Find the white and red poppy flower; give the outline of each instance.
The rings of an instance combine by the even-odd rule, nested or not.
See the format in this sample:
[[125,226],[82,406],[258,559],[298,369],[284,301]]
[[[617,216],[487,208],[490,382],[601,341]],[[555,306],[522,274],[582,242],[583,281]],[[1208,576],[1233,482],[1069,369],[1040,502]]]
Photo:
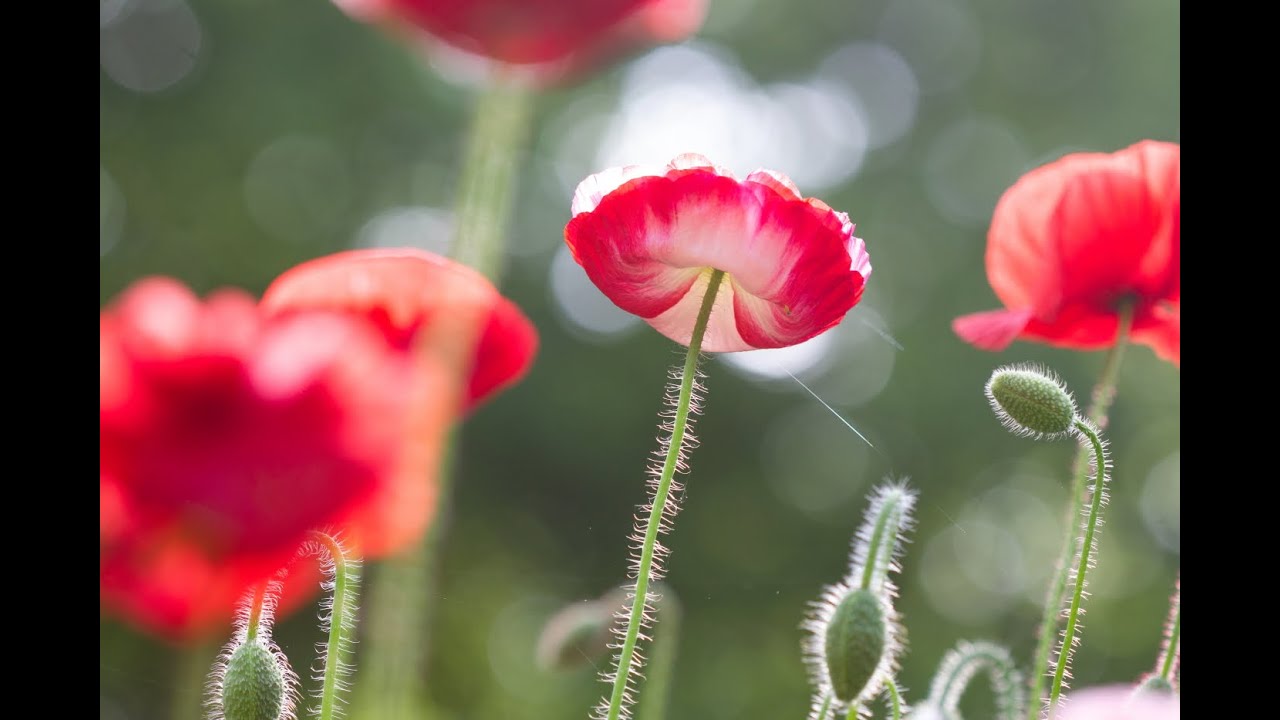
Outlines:
[[586,178],[577,188],[572,205],[573,216],[565,229],[567,246],[592,281],[619,307],[644,319],[662,334],[682,344],[688,345],[712,270],[725,271],[701,348],[714,353],[794,346],[831,328],[858,302],[871,271],[869,256],[848,217],[815,198],[804,198],[787,176],[761,169],[740,180],[699,154],[684,154],[662,167],[629,166],[610,169]]

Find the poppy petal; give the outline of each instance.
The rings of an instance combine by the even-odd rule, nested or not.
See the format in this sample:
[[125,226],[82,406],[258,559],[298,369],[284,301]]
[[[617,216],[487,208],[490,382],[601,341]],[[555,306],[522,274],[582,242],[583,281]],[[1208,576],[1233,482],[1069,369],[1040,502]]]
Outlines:
[[1010,345],[1025,329],[1032,316],[1032,311],[1025,310],[998,310],[975,313],[959,317],[952,321],[952,329],[962,339],[980,349],[991,351],[1001,351]]
[[1136,326],[1132,334],[1132,340],[1136,343],[1147,345],[1153,349],[1157,356],[1180,367],[1180,302],[1158,305],[1153,312],[1151,321],[1141,326]]
[[488,280],[468,267],[428,252],[410,248],[354,250],[326,256],[298,265],[278,277],[265,292],[260,305],[269,315],[317,309],[359,314],[381,327],[393,344],[408,349],[417,334],[444,313],[459,313],[480,309],[480,333],[469,377],[465,408],[470,409],[521,379],[531,366],[539,342],[533,324],[516,305],[500,295]]

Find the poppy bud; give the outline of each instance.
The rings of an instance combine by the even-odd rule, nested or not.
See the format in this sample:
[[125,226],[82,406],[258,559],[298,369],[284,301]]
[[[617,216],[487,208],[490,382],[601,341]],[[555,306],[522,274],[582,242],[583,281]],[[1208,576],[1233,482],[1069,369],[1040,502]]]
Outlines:
[[985,393],[996,414],[1007,429],[1016,434],[1037,439],[1053,439],[1071,432],[1077,419],[1075,402],[1060,380],[1048,370],[1029,365],[998,368],[992,375],[985,388]]
[[828,674],[835,697],[842,702],[851,702],[860,695],[876,671],[885,650],[887,628],[885,614],[879,598],[869,590],[859,589],[848,594],[841,602],[827,627],[825,652]]
[[222,713],[225,720],[278,720],[286,703],[285,682],[285,672],[280,665],[280,659],[259,640],[255,639],[241,644],[232,654],[226,665],[222,691]]

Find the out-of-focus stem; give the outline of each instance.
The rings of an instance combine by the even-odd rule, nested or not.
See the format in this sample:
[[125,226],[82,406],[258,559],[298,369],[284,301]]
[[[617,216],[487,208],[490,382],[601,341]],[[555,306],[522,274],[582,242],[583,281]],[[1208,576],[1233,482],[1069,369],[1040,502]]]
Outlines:
[[[407,552],[381,562],[367,587],[368,620],[361,699],[356,709],[359,720],[418,720],[427,715],[429,705],[422,686],[430,644],[431,601],[437,596],[440,556],[453,496],[452,450],[456,436],[444,443],[443,462],[436,480],[435,515],[421,541]],[[455,234],[452,247],[453,258],[478,270],[497,285],[500,281],[505,257],[505,239],[517,169],[529,131],[533,95],[529,90],[506,81],[498,71],[477,99],[463,159],[455,208]],[[464,383],[469,368],[459,366],[458,383]]]
[[532,94],[525,88],[505,82],[499,75],[483,92],[477,104],[464,157],[456,207],[456,229],[452,252],[453,258],[474,268],[498,284],[502,273],[505,254],[504,244],[517,169],[529,128]]

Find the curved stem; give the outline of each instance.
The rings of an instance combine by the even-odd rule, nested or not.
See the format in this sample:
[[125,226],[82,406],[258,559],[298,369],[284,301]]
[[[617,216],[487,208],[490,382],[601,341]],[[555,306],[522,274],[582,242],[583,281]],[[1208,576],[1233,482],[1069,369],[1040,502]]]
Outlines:
[[886,680],[886,686],[890,695],[893,720],[901,720],[901,705],[899,691],[893,678],[891,677]]
[[663,514],[683,444],[701,345],[724,273],[720,270],[712,270],[689,344],[685,360],[670,442],[645,529],[636,579],[635,593],[623,643],[618,661],[606,720],[619,720],[632,661],[644,612],[658,532],[663,523]]
[[1159,668],[1160,677],[1172,685],[1172,675],[1179,653],[1180,617],[1180,589],[1173,597],[1171,612],[1171,619],[1164,649],[1164,656]]
[[927,702],[947,717],[958,716],[960,700],[975,676],[981,671],[987,674],[996,703],[995,720],[1014,720],[1024,713],[1025,691],[1024,682],[1009,652],[1001,646],[981,641],[977,642],[962,642],[945,654],[932,681]]
[[255,592],[246,626],[246,641],[251,641],[257,637],[264,604],[267,587],[267,583],[265,582],[255,590]]
[[313,531],[311,535],[329,554],[334,565],[333,596],[321,693],[320,720],[332,720],[335,712],[337,685],[337,675],[340,667],[344,625],[344,620],[350,611],[347,605],[348,600],[349,584],[353,579],[348,571],[347,560],[344,550],[329,534]]
[[872,590],[871,586],[876,574],[876,570],[883,565],[887,568],[888,562],[881,563],[882,548],[888,545],[886,552],[891,555],[893,539],[897,537],[899,516],[897,505],[897,496],[891,496],[879,514],[872,535],[868,544],[867,560],[862,575],[860,588],[864,590]]
[[[1057,570],[1045,602],[1033,664],[1029,678],[1028,720],[1035,720],[1038,715],[1048,663],[1066,596],[1067,582],[1071,560],[1075,557],[1077,536],[1074,530],[1076,521],[1082,511],[1088,477],[1089,448],[1082,444],[1076,455],[1073,467],[1073,481],[1071,501],[1067,509],[1063,543],[1056,566]],[[1101,430],[1106,426],[1107,414],[1116,394],[1116,381],[1125,351],[1132,322],[1132,305],[1127,303],[1120,307],[1116,339],[1107,353],[1102,371],[1094,388],[1086,417]]]
[[1090,510],[1081,544],[1074,585],[1074,591],[1055,671],[1049,702],[1049,717],[1053,718],[1068,662],[1074,643],[1075,633],[1083,597],[1086,577],[1094,547],[1094,538],[1101,516],[1106,478],[1106,460],[1103,446],[1096,432],[1085,422],[1077,420],[1074,427],[1089,441],[1094,454],[1096,470]]

